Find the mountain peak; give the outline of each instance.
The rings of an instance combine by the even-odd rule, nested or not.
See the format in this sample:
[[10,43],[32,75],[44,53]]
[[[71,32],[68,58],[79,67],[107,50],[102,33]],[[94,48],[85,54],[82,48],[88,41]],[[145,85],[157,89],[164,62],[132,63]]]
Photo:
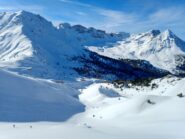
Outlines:
[[19,15],[28,14],[32,14],[32,13],[24,10],[20,10],[16,12],[15,13]]
[[1,28],[2,28],[8,25],[9,27],[11,26],[23,24],[25,25],[25,24],[34,27],[32,26],[36,26],[36,24],[50,24],[51,27],[51,22],[48,21],[44,18],[38,14],[32,13],[27,11],[21,10],[19,11],[15,12],[9,11],[11,12],[4,12],[0,13],[0,20],[1,20],[0,24]]
[[152,29],[154,30],[150,30],[146,32],[137,34],[134,34],[133,37],[139,36],[140,37],[144,37],[148,36],[155,37],[161,34],[161,31],[159,30]]
[[17,16],[15,17],[24,16],[28,16],[33,15],[31,16],[35,15],[36,15],[36,14],[23,10],[18,10],[20,11],[12,12],[13,11],[1,12],[0,14],[2,14],[4,16],[13,16],[11,17]]
[[170,33],[174,33],[169,29],[167,29],[163,32]]
[[162,35],[165,39],[170,38],[174,38],[175,37],[176,39],[176,35],[169,29],[166,29],[166,30],[162,32]]
[[177,38],[177,36],[169,29],[167,29],[162,32],[159,30],[154,29],[147,32],[143,34],[146,35],[151,35],[155,37],[159,35],[161,35],[164,39],[173,38]]
[[143,33],[135,34],[125,40],[123,40],[117,44],[113,44],[112,47],[105,48],[101,49],[100,50],[94,47],[90,47],[90,51],[91,50],[101,55],[117,59],[121,58],[122,59],[140,59],[149,61],[150,63],[156,67],[167,70],[173,73],[174,73],[179,70],[177,69],[176,68],[180,62],[176,60],[177,55],[185,55],[185,42],[183,41],[174,34],[171,30],[168,29],[162,32],[158,30],[153,30]]

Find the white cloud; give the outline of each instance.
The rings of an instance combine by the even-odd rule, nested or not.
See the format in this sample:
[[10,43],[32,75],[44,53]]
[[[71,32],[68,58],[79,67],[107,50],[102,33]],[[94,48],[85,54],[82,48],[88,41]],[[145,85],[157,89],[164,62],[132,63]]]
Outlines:
[[137,30],[142,31],[144,29],[150,29],[157,28],[162,29],[169,28],[178,29],[180,27],[184,26],[185,29],[185,9],[184,9],[180,7],[168,7],[170,8],[166,8],[158,10],[150,14],[145,18],[139,18],[137,22],[135,22],[135,26],[134,29]]
[[[96,22],[90,22],[94,24],[92,25],[99,28],[102,28],[109,31],[115,30],[112,28],[117,28],[124,24],[126,24],[134,21],[134,19],[133,15],[129,14],[119,11],[102,8],[88,4],[71,0],[60,0],[60,1],[65,3],[74,5],[79,6],[85,8],[87,8],[88,11],[87,13],[79,11],[75,12],[77,14],[81,16],[87,15],[90,14],[89,11],[94,14],[95,14],[95,16],[89,15],[92,19],[97,20]],[[100,20],[95,19],[97,18],[96,17],[102,17],[98,19]],[[89,24],[88,22],[87,24]]]
[[83,3],[81,2],[79,2],[71,0],[60,0],[61,2],[66,3],[67,3],[80,6],[87,7],[94,7],[92,5]]
[[175,22],[181,20],[182,20],[183,17],[185,17],[185,9],[180,7],[173,7],[169,8],[163,9],[157,11],[157,12],[154,13],[149,16],[149,20],[151,20],[153,22],[165,22],[163,23]]
[[96,12],[100,14],[101,15],[103,15],[105,19],[104,22],[104,26],[107,28],[119,27],[121,25],[130,23],[134,22],[135,18],[134,15],[125,13],[118,11],[113,10],[101,9],[96,9]]

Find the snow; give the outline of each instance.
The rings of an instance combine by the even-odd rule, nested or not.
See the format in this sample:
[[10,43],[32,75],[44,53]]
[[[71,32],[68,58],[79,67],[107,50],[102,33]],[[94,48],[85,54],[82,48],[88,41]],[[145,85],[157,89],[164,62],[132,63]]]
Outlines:
[[[72,83],[68,82],[61,85],[55,84],[51,81],[36,79],[30,79],[2,71],[1,74],[8,76],[7,80],[12,81],[14,78],[25,81],[20,83],[33,84],[37,81],[42,90],[46,87],[48,92],[46,92],[47,99],[41,95],[34,96],[34,92],[30,93],[29,97],[23,93],[18,93],[16,99],[21,97],[19,96],[24,96],[24,99],[28,100],[32,98],[37,99],[42,103],[46,102],[50,104],[51,100],[60,104],[67,96],[60,98],[60,95],[67,95],[69,99],[68,101],[77,102],[74,104],[80,106],[78,101],[72,97],[74,94],[69,92],[64,94],[62,90],[67,87],[74,88],[80,88],[81,93],[79,97],[80,102],[86,106],[85,111],[81,113],[75,112],[72,117],[61,122],[26,122],[21,123],[14,121],[9,123],[3,122],[0,123],[0,138],[10,139],[17,138],[21,139],[28,138],[33,138],[38,139],[43,138],[48,139],[53,138],[57,139],[61,138],[80,139],[86,138],[95,139],[100,139],[104,138],[113,139],[115,138],[120,139],[124,137],[128,139],[139,139],[146,138],[157,139],[155,138],[183,139],[185,135],[184,133],[185,123],[184,117],[185,113],[184,107],[185,103],[185,97],[180,98],[176,95],[185,89],[182,85],[185,83],[185,79],[174,77],[167,77],[160,79],[153,80],[152,83],[156,83],[158,87],[151,90],[151,86],[147,87],[135,86],[131,88],[123,88],[123,90],[114,87],[114,85],[110,83],[101,83],[96,80],[88,81],[82,81],[84,85],[80,86],[80,83]],[[60,111],[61,115],[69,109],[66,103],[67,108]],[[12,101],[10,101],[5,104],[12,107]],[[115,93],[120,95],[106,95],[110,93]],[[152,104],[148,103],[149,98],[154,103]],[[57,87],[57,90],[53,91],[53,86]],[[12,114],[17,114],[17,112],[11,110]],[[49,94],[51,88],[53,95]],[[24,107],[26,105],[32,109],[33,108],[24,103]],[[49,111],[50,106],[46,106]],[[179,90],[179,86],[181,86],[181,90]],[[12,89],[16,91],[16,87]],[[135,89],[139,87],[139,91]],[[105,95],[105,91],[101,89],[107,90]],[[15,105],[16,107],[20,107],[19,105]],[[53,107],[53,109],[57,109],[57,107]],[[159,92],[164,91],[163,94]],[[20,85],[19,83],[15,86]],[[13,94],[11,93],[9,97]],[[15,128],[12,126],[15,125]]]
[[[103,55],[114,58],[146,59],[157,67],[173,71],[177,63],[173,58],[178,54],[184,55],[184,42],[177,37],[169,30],[162,32],[155,30],[140,34],[132,35],[128,38],[128,34],[123,33],[113,34],[109,34],[93,28],[87,28],[80,25],[73,26],[66,23],[61,24],[56,28],[50,22],[38,15],[22,11],[14,13],[1,13],[0,16],[0,111],[0,138],[5,139],[52,139],[50,138],[59,139],[63,138],[67,139],[124,139],[141,139],[145,138],[156,139],[184,139],[185,135],[184,131],[185,127],[185,96],[185,85],[185,78],[169,76],[152,80],[149,86],[138,86],[131,84],[117,87],[112,83],[98,79],[90,79],[78,76],[71,69],[72,66],[80,64],[72,61],[70,57],[83,54],[85,48]],[[182,93],[182,97],[178,96]]]
[[151,64],[159,68],[167,70],[173,73],[177,72],[176,71],[176,66],[181,64],[182,63],[178,61],[177,62],[175,57],[178,55],[185,55],[185,42],[178,38],[174,33],[169,30],[165,30],[165,31],[160,33],[160,31],[153,30],[148,32],[139,34],[134,34],[125,40],[124,40],[112,45],[111,47],[107,47],[99,49],[98,47],[94,46],[89,47],[89,51],[90,50],[99,54],[113,58],[118,59],[140,59],[149,61]]
[[1,65],[10,65],[12,64],[16,61],[24,59],[26,57],[31,56],[33,52],[32,53],[31,43],[25,35],[21,34],[22,25],[17,25],[16,20],[17,16],[16,13],[12,14],[13,13],[1,13],[0,16],[0,46],[1,44],[0,51],[0,59]]
[[42,121],[63,121],[69,118],[76,113],[84,111],[84,107],[75,96],[77,96],[79,92],[71,87],[64,84],[57,84],[50,81],[37,79],[33,79],[25,77],[4,71],[0,71],[0,98],[0,111],[1,109],[0,121],[12,122],[13,121],[21,122]]
[[126,33],[110,34],[103,31],[92,28],[87,28],[80,25],[76,25],[72,26],[68,24],[60,24],[59,27],[55,27],[51,22],[45,19],[39,15],[34,14],[24,11],[20,11],[16,12],[6,12],[0,14],[0,67],[4,68],[23,74],[41,78],[64,79],[69,79],[69,75],[78,76],[72,69],[76,66],[80,66],[79,62],[72,60],[75,56],[79,56],[85,53],[84,50],[86,45],[92,45],[101,46],[107,43],[112,43],[122,39],[128,36]]

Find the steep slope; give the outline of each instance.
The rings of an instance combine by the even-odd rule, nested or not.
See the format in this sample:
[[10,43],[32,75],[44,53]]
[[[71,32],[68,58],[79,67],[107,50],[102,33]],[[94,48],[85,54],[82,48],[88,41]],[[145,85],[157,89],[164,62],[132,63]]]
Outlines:
[[21,13],[0,13],[0,58],[1,66],[8,64],[10,65],[15,62],[19,60],[23,60],[26,57],[31,57],[33,52],[31,42],[22,32],[22,25],[17,21],[17,17],[20,16]]
[[89,48],[90,50],[98,53],[98,54],[106,56],[117,59],[140,59],[149,61],[151,64],[159,68],[161,68],[169,71],[173,73],[184,73],[184,69],[179,67],[183,67],[184,63],[185,49],[185,42],[178,38],[174,33],[169,30],[165,30],[164,32],[160,32],[159,30],[153,30],[148,32],[134,35],[131,35],[130,37],[123,41],[121,41],[109,47],[102,48],[92,47]]

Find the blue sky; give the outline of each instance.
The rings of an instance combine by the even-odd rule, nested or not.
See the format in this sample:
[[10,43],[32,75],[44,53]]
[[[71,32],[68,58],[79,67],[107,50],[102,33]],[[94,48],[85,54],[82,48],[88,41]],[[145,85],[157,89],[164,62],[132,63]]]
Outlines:
[[68,22],[72,24],[81,24],[87,26],[87,27],[92,26],[97,28],[106,30],[110,32],[121,31],[135,33],[147,31],[153,29],[159,29],[161,30],[170,29],[174,32],[179,36],[185,40],[185,0],[0,0],[0,11],[10,11],[25,10],[40,14],[50,20],[55,24],[62,22]]

